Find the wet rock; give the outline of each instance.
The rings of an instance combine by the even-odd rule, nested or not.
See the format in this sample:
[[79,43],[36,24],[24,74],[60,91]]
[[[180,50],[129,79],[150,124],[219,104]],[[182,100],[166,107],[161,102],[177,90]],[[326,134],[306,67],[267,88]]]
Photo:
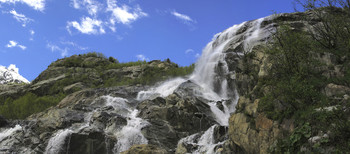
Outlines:
[[212,114],[209,106],[205,103],[196,98],[192,98],[184,99],[176,95],[172,95],[164,99],[160,97],[152,100],[147,100],[140,103],[137,108],[140,112],[139,116],[144,119],[148,121],[151,125],[145,127],[142,131],[144,135],[149,141],[150,144],[160,145],[164,148],[168,150],[175,149],[177,142],[182,138],[191,134],[208,129],[212,125],[216,123],[214,119],[210,115]]
[[8,124],[8,122],[4,117],[0,115],[0,128],[3,127],[7,126]]
[[166,150],[156,146],[157,145],[147,145],[143,144],[145,145],[137,145],[133,146],[128,150],[121,153],[122,154],[168,154],[168,152]]
[[176,154],[191,153],[206,153],[204,152],[213,153],[219,153],[222,151],[224,141],[227,140],[227,127],[224,126],[214,125],[207,130],[191,135],[181,139],[177,145]]
[[88,134],[77,134],[75,133],[71,134],[70,138],[69,139],[67,149],[68,147],[67,153],[74,154],[80,153],[83,154],[83,153],[88,154],[88,153],[95,154],[112,153],[112,151],[114,147],[114,143],[111,138],[106,138],[104,134],[96,132],[92,132]]
[[179,85],[179,87],[173,92],[179,96],[183,97],[194,96],[201,96],[201,92],[202,88],[200,86],[189,80]]

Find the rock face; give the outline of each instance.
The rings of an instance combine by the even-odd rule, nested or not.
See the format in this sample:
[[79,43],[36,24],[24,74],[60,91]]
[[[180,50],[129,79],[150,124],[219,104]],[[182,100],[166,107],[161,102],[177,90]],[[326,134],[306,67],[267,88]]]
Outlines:
[[[195,73],[188,78],[180,78],[160,83],[153,87],[142,85],[116,86],[109,88],[97,88],[93,86],[123,79],[137,79],[153,69],[165,71],[178,66],[168,61],[152,61],[144,65],[117,67],[109,69],[100,69],[111,65],[109,59],[98,57],[84,57],[77,55],[69,58],[56,61],[28,86],[22,87],[22,93],[29,91],[43,95],[53,92],[64,92],[68,94],[58,105],[19,121],[10,121],[0,118],[0,153],[126,153],[160,153],[221,153],[225,154],[236,153],[267,153],[270,146],[286,132],[292,132],[295,128],[293,119],[285,119],[280,122],[271,120],[262,112],[257,111],[260,100],[255,93],[259,81],[268,75],[271,64],[267,55],[263,51],[264,46],[271,40],[271,33],[280,26],[276,23],[290,24],[293,28],[303,30],[308,26],[304,20],[313,16],[307,13],[280,14],[243,23],[232,27],[215,37],[214,41],[208,44],[198,64]],[[330,84],[324,89],[326,94],[331,97],[349,97],[349,88],[342,85]],[[344,75],[335,70],[326,72],[324,76]],[[326,62],[332,62],[332,55],[320,56]],[[270,88],[261,86],[263,93],[268,93]],[[15,92],[21,91],[11,87],[4,87]],[[213,60],[214,64],[208,63],[208,59]],[[256,55],[249,56],[250,52]],[[74,80],[78,78],[87,80]],[[59,85],[66,82],[70,84]],[[56,86],[59,90],[51,88]]]
[[121,153],[124,154],[137,154],[135,153],[140,154],[165,154],[169,153],[165,150],[157,147],[158,146],[152,145],[136,145],[134,146],[133,146],[128,150],[124,152]]

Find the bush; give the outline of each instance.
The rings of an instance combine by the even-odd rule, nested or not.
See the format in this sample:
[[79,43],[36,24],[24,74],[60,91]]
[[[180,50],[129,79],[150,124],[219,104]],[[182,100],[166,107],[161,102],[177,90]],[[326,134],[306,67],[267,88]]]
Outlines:
[[[341,104],[336,99],[329,98],[322,93],[323,89],[328,83],[333,82],[345,85],[349,85],[349,79],[343,77],[327,79],[322,73],[321,68],[325,66],[315,55],[321,55],[325,53],[329,53],[335,55],[336,59],[333,65],[342,65],[344,68],[350,68],[350,41],[350,21],[349,1],[317,0],[306,0],[302,2],[298,0],[305,8],[313,13],[319,20],[320,24],[312,24],[315,21],[311,21],[312,28],[307,31],[298,31],[286,25],[281,27],[276,33],[274,43],[270,48],[266,49],[269,59],[272,64],[270,75],[263,80],[265,86],[271,87],[271,91],[261,98],[261,102],[259,104],[258,111],[264,113],[271,119],[281,122],[285,119],[294,119],[296,128],[292,133],[288,134],[286,138],[279,140],[277,146],[273,149],[272,153],[299,153],[302,146],[312,152],[319,153],[330,147],[336,152],[342,153],[349,151],[350,135],[349,130],[350,122],[348,118],[350,115],[349,107],[348,102]],[[320,132],[332,134],[332,137],[325,139],[314,145],[308,143],[308,139],[312,136],[320,135]],[[316,109],[339,104],[339,108],[333,111],[317,111]],[[345,69],[344,76],[350,77],[349,71]],[[346,4],[347,7],[335,8],[341,4]]]
[[32,93],[29,92],[15,100],[11,99],[13,98],[8,98],[5,102],[4,104],[0,105],[0,115],[1,115],[9,119],[24,119],[32,114],[40,112],[50,107],[58,104],[65,96],[65,95],[61,93],[53,96],[45,96],[39,97],[36,95]]
[[113,57],[109,57],[109,61],[112,63],[119,63],[119,61]]

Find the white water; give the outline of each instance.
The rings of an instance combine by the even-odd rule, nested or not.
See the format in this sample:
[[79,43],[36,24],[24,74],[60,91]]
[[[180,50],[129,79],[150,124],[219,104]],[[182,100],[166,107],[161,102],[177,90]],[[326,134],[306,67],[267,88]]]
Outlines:
[[140,91],[137,96],[137,100],[144,100],[153,97],[157,96],[164,97],[165,97],[171,94],[177,89],[179,85],[188,80],[181,78],[176,78],[166,82],[165,82],[157,87],[152,88],[146,91]]
[[191,153],[196,154],[211,154],[215,153],[215,147],[219,145],[222,145],[224,142],[215,143],[214,136],[214,129],[219,125],[213,125],[213,126],[208,129],[208,130],[204,132],[198,140],[199,141],[195,141],[195,137],[196,138],[198,134],[194,134],[185,138],[181,139],[178,144],[190,144],[196,147],[196,150]]
[[18,131],[22,129],[23,128],[19,125],[16,125],[15,127],[7,129],[1,132],[0,133],[0,141],[1,141],[12,135],[13,133]]
[[117,137],[118,141],[115,147],[114,151],[117,153],[119,153],[129,149],[132,145],[145,144],[149,143],[148,142],[148,140],[142,135],[141,130],[141,129],[147,125],[149,123],[142,119],[137,117],[138,111],[138,110],[134,109],[128,116],[127,125],[123,127],[121,131],[116,133],[115,136]]
[[[147,144],[148,142],[146,138],[141,134],[141,129],[149,124],[148,122],[138,117],[137,116],[139,111],[129,104],[129,100],[119,97],[113,97],[108,95],[106,96],[102,96],[96,100],[104,99],[105,104],[102,104],[98,107],[85,115],[84,122],[77,126],[73,126],[65,129],[60,130],[53,135],[49,141],[46,149],[45,154],[54,154],[58,153],[66,148],[66,141],[70,140],[66,138],[73,133],[77,133],[86,128],[90,128],[95,126],[92,124],[92,117],[95,112],[99,112],[101,108],[109,106],[113,107],[114,111],[127,119],[127,125],[121,128],[121,130],[114,130],[106,129],[103,131],[107,134],[114,134],[118,141],[115,145],[113,152],[119,154],[119,153],[129,149],[132,146],[136,144]],[[98,105],[99,101],[96,101],[91,104],[94,105]]]
[[[243,43],[243,51],[239,51],[237,54],[242,56],[246,53],[251,51],[251,49],[263,39],[268,36],[266,29],[261,29],[261,23],[267,18],[262,18],[257,20],[236,25],[214,36],[213,41],[208,44],[203,50],[202,55],[196,64],[195,72],[187,79],[181,78],[177,78],[163,83],[146,91],[142,91],[138,93],[137,100],[144,100],[159,96],[161,97],[165,97],[173,93],[180,85],[188,80],[190,80],[200,87],[199,95],[208,100],[210,108],[213,113],[217,123],[223,126],[228,126],[228,118],[230,117],[230,113],[234,112],[235,106],[238,100],[237,89],[228,89],[229,86],[226,77],[234,75],[234,73],[229,70],[225,59],[226,53],[223,52],[231,42]],[[112,106],[118,113],[127,118],[127,125],[122,128],[113,132],[118,141],[115,146],[114,152],[119,153],[128,149],[133,145],[138,144],[147,144],[148,142],[146,138],[141,134],[141,129],[146,126],[148,122],[138,117],[137,118],[138,111],[124,98],[108,96],[104,96],[100,98],[107,100],[105,106]],[[215,153],[214,148],[222,143],[214,143],[214,130],[216,125],[211,127],[202,135],[197,143],[193,141],[195,137],[194,134],[179,141],[197,145],[198,149],[193,153]],[[66,138],[72,133],[77,131],[76,129],[68,128],[56,133],[50,140],[45,153],[54,153],[62,147]],[[78,130],[88,127],[90,127],[90,120],[87,120]],[[219,101],[223,101],[224,110],[223,111],[218,108],[216,104]],[[238,33],[243,26],[248,26],[247,30],[243,33],[239,34]],[[236,47],[240,44],[231,44],[230,46]],[[221,73],[219,74],[215,71],[219,68]],[[219,88],[215,88],[215,85],[220,85]]]
[[65,148],[64,146],[66,138],[73,133],[73,131],[69,129],[64,129],[66,130],[60,130],[56,133],[55,134],[49,141],[45,151],[45,154],[56,154],[64,148]]
[[139,144],[147,144],[148,140],[142,135],[141,130],[141,129],[149,124],[148,122],[138,117],[137,116],[139,112],[137,109],[133,109],[129,104],[128,100],[124,99],[124,98],[108,96],[104,96],[100,97],[103,98],[107,100],[106,102],[106,106],[112,106],[115,110],[119,111],[117,113],[121,114],[127,118],[127,125],[123,127],[120,131],[114,132],[114,134],[116,137],[118,141],[115,145],[114,149],[114,153],[120,154],[119,153],[129,149],[131,146]]
[[[196,67],[194,72],[189,79],[190,80],[202,87],[202,96],[207,99],[210,100],[208,104],[217,122],[222,126],[228,126],[228,121],[230,114],[235,111],[235,105],[237,104],[239,95],[238,94],[237,89],[228,89],[227,75],[234,79],[234,72],[229,71],[225,58],[226,54],[224,52],[229,44],[234,48],[238,47],[239,45],[243,45],[243,51],[238,51],[237,55],[242,56],[247,53],[251,52],[254,47],[269,37],[274,30],[273,28],[269,27],[262,29],[261,25],[264,20],[271,20],[275,16],[270,16],[265,18],[261,18],[251,22],[245,22],[239,25],[235,25],[221,33],[215,35],[212,41],[204,49],[202,55],[196,64]],[[214,138],[214,131],[216,124],[207,130],[200,138],[198,141],[195,141],[197,134],[189,136],[180,140],[179,144],[185,143],[195,145],[193,146],[198,147],[196,151],[192,151],[192,153],[200,154],[205,153],[209,154],[216,153],[215,148],[216,147],[225,143],[223,142],[215,143]],[[223,104],[224,109],[220,110],[216,104],[224,99]],[[238,33],[240,29],[247,26],[247,31]],[[218,68],[220,62],[220,74],[214,71]],[[220,89],[213,87],[220,82]],[[230,98],[232,102],[224,101]],[[167,84],[173,84],[171,80]],[[233,41],[237,44],[232,44]]]
[[[269,17],[265,18],[261,18],[254,21],[241,23],[241,24],[232,26],[223,32],[215,35],[211,42],[204,48],[201,56],[197,62],[194,72],[188,79],[178,78],[164,82],[161,86],[154,87],[146,91],[139,92],[137,99],[139,100],[150,99],[155,96],[165,97],[173,93],[179,85],[188,80],[190,80],[200,86],[200,96],[210,101],[209,106],[210,104],[211,109],[215,116],[217,122],[221,125],[228,126],[228,119],[230,115],[235,110],[235,106],[238,100],[237,89],[228,89],[228,82],[226,77],[235,73],[229,71],[225,58],[226,54],[224,52],[226,47],[232,42],[236,42],[236,44],[230,44],[230,46],[236,47],[242,43],[244,51],[239,51],[237,54],[242,56],[246,53],[250,52],[254,46],[260,43],[264,39],[270,35],[269,29],[261,29],[261,23],[265,20],[269,20],[273,17]],[[229,99],[233,102],[229,103],[224,103],[223,105],[226,110],[222,111],[216,107],[215,102]],[[237,33],[246,26],[247,30],[244,32]],[[217,74],[216,70],[219,66],[220,74]],[[214,86],[219,84],[219,89]]]

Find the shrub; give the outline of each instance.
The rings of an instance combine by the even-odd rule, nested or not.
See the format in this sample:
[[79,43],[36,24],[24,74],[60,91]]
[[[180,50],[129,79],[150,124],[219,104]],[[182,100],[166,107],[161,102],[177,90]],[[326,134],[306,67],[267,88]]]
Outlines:
[[64,94],[60,93],[56,95],[52,96],[45,96],[39,97],[36,95],[32,93],[29,92],[15,100],[11,99],[13,98],[8,98],[3,105],[0,105],[0,115],[2,115],[7,118],[12,119],[23,119],[33,114],[33,113],[37,113],[42,111],[50,107],[58,104],[65,96]]

